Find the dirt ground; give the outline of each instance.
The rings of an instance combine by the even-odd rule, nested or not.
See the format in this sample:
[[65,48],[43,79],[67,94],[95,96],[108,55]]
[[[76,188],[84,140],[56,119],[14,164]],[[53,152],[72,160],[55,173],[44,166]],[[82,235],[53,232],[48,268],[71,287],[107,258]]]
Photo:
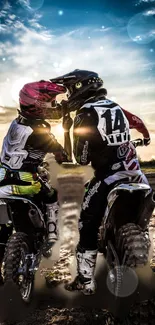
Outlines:
[[[62,274],[59,275],[59,279],[49,283],[46,283],[43,275],[38,272],[36,279],[34,296],[32,302],[29,306],[25,307],[20,298],[19,293],[12,283],[9,284],[0,290],[0,325],[12,324],[23,325],[51,325],[49,324],[58,325],[106,325],[110,324],[115,325],[155,325],[155,277],[150,271],[149,264],[145,269],[139,271],[139,281],[137,289],[129,296],[120,299],[117,305],[118,310],[116,310],[116,304],[114,296],[110,292],[107,287],[106,280],[107,271],[105,265],[100,264],[103,258],[99,255],[96,276],[98,285],[98,289],[95,295],[90,297],[84,296],[80,293],[69,293],[65,291],[61,282]],[[49,266],[44,260],[44,266]],[[68,276],[67,271],[65,275]]]
[[[102,255],[98,255],[96,271],[96,278],[98,287],[95,295],[89,297],[85,296],[80,293],[68,293],[64,288],[64,284],[62,281],[70,278],[70,272],[68,268],[67,252],[61,252],[60,260],[57,263],[54,259],[50,260],[44,259],[41,263],[40,268],[36,275],[33,300],[31,304],[27,306],[23,305],[19,293],[16,288],[11,282],[7,286],[0,288],[0,325],[12,324],[23,325],[80,325],[106,325],[110,324],[115,325],[155,325],[155,275],[151,270],[149,265],[132,273],[128,273],[123,289],[125,293],[116,303],[115,298],[108,286],[107,277],[108,272],[106,264]],[[56,174],[61,172],[61,167],[58,166],[53,175],[52,184],[57,185]],[[90,169],[86,176],[86,180],[93,175]],[[151,227],[151,239],[153,239],[154,227]],[[151,246],[150,255],[151,256],[153,247]],[[51,269],[54,271],[51,278]],[[134,284],[131,291],[131,283]],[[74,269],[71,276],[74,276]]]

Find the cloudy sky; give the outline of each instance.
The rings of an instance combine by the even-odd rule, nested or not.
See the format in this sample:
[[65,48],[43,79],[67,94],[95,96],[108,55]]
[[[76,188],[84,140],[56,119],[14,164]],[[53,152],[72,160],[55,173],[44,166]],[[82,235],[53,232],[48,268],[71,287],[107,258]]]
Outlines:
[[0,120],[2,133],[5,129],[4,123],[9,123],[15,111],[3,107],[9,106],[13,107],[18,105],[18,92],[25,82],[43,79],[48,79],[67,72],[77,68],[94,70],[100,74],[104,81],[104,85],[108,90],[109,97],[117,101],[120,105],[143,118],[151,132],[152,138],[152,146],[144,150],[144,156],[149,158],[155,155],[155,73],[155,0],[86,0],[82,1],[60,0],[1,0],[0,10]]

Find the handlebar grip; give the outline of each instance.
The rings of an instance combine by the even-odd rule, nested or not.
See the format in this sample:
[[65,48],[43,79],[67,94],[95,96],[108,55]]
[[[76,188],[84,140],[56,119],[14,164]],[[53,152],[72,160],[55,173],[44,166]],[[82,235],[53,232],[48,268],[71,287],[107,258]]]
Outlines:
[[130,142],[134,143],[133,144],[135,148],[139,146],[144,146],[144,140],[140,138],[138,139],[136,139]]

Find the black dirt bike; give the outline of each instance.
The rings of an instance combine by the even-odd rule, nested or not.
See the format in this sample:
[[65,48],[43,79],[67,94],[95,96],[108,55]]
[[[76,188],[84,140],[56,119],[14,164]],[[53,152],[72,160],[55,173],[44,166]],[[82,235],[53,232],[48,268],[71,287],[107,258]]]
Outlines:
[[[121,296],[120,292],[123,280],[124,273],[129,267],[133,268],[139,266],[143,266],[148,262],[148,258],[150,245],[149,233],[148,229],[149,223],[155,204],[155,196],[150,186],[143,183],[130,182],[128,176],[115,184],[109,193],[107,200],[107,206],[104,213],[100,229],[99,230],[98,249],[104,256],[108,265],[109,270],[108,275],[111,286],[111,290],[116,298]],[[85,184],[81,174],[77,172],[75,176],[72,172],[59,180],[59,196],[64,202],[68,202],[77,201],[82,202],[80,194],[83,190],[84,186],[86,190],[89,183],[89,180]],[[135,147],[143,145],[143,139],[137,139],[132,141],[132,142]],[[67,167],[75,168],[75,172],[79,165],[77,164],[73,164]],[[80,215],[80,203],[78,207]]]
[[45,208],[44,204],[40,200],[36,202],[32,199],[25,197],[10,196],[9,198],[5,199],[0,199],[1,204],[0,207],[0,223],[7,224],[12,224],[13,231],[8,240],[5,247],[5,251],[2,264],[1,271],[3,282],[5,285],[9,280],[13,281],[18,288],[20,292],[22,300],[26,303],[30,302],[32,296],[35,272],[38,270],[42,255],[46,256],[46,247],[45,242],[47,234],[46,227],[46,223]]
[[[108,202],[99,232],[99,249],[103,254],[107,262],[109,270],[108,276],[112,286],[113,286],[113,293],[117,298],[120,294],[120,290],[123,277],[123,271],[128,267],[132,267],[143,266],[147,263],[150,245],[148,226],[155,204],[155,197],[150,186],[146,184],[129,182],[124,179],[120,182],[118,182],[110,192],[107,198]],[[132,141],[135,147],[143,145],[143,140],[138,139],[133,141]]]

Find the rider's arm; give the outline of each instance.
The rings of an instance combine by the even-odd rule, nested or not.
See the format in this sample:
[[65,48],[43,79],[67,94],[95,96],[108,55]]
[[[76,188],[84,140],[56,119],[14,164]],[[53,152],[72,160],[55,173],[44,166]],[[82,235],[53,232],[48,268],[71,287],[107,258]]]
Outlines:
[[70,133],[69,131],[65,132],[64,133],[64,149],[67,153],[68,157],[68,161],[72,162],[72,146],[71,142]]
[[64,148],[68,155],[68,158],[71,163],[72,161],[72,146],[70,134],[70,130],[72,126],[73,122],[72,117],[71,119],[70,115],[66,114],[63,118],[62,127],[63,125],[64,133]]
[[84,113],[80,113],[75,117],[74,121],[73,132],[73,151],[75,158],[77,162],[78,163],[82,165],[86,165],[90,163],[91,160],[90,155],[90,150],[91,130],[91,122],[89,114]]
[[143,122],[140,118],[133,114],[123,109],[122,109],[129,122],[130,129],[135,129],[139,132],[142,133],[143,137],[146,139],[150,139],[150,135],[148,130]]
[[51,133],[50,134],[50,130],[46,128],[40,128],[36,130],[34,130],[34,131],[30,141],[29,142],[34,148],[42,151],[46,153],[53,153],[55,157],[55,159],[58,163],[62,163],[63,162],[68,161],[67,154],[66,152],[60,143],[56,140],[55,136]]

